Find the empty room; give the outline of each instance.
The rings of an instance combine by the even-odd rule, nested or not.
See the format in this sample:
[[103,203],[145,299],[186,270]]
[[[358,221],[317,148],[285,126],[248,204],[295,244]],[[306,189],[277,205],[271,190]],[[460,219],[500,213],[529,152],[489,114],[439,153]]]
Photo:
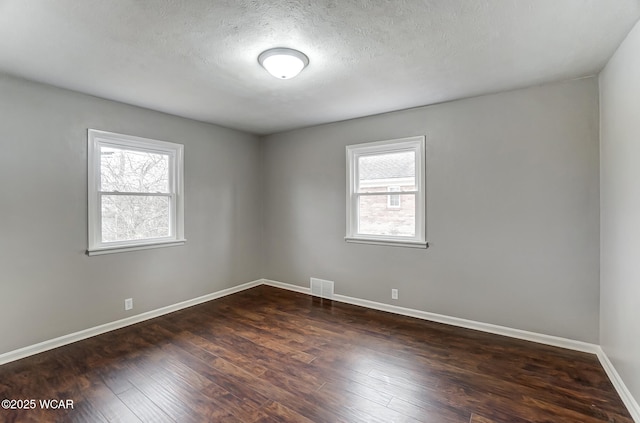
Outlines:
[[640,423],[640,0],[404,0],[400,1],[112,0],[0,0],[0,422],[434,422],[453,423],[596,422]]

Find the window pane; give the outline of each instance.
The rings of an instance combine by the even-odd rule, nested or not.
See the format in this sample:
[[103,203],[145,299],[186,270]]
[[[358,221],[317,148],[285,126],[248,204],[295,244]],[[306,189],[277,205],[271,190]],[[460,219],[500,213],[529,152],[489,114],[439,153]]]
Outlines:
[[396,186],[403,191],[410,191],[415,190],[415,151],[403,151],[372,155],[367,155],[358,157],[358,192],[374,192],[387,191],[389,186]]
[[[388,195],[387,207],[392,208],[400,208],[401,204],[400,195]],[[399,192],[401,191],[401,187],[397,186],[391,186],[387,188],[388,192]]]
[[169,193],[169,155],[131,150],[102,146],[100,150],[101,166],[101,191],[160,193]]
[[170,225],[170,198],[163,196],[106,195],[102,195],[102,242],[111,242],[166,237],[171,236]]
[[[415,195],[411,194],[400,195],[394,194],[388,195],[363,195],[359,197],[358,212],[358,234],[367,235],[402,236],[411,237],[415,237]],[[399,201],[399,207],[390,208],[388,205],[390,200],[389,197],[398,197]]]

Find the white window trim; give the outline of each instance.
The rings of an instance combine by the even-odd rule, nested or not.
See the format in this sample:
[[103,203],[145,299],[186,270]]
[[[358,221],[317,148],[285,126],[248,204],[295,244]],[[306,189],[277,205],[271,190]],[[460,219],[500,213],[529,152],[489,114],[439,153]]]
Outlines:
[[[345,238],[346,242],[418,248],[427,248],[428,244],[426,240],[425,165],[425,136],[416,136],[405,138],[351,145],[346,147],[346,210],[346,234]],[[411,150],[416,151],[416,191],[406,191],[406,193],[415,195],[416,219],[416,232],[415,237],[383,236],[357,233],[358,223],[358,201],[360,196],[357,192],[358,158],[363,155],[378,154],[388,152],[406,151]],[[389,195],[388,191],[379,193],[369,193],[366,195]]]
[[[179,144],[139,137],[89,129],[88,134],[88,245],[87,254],[91,256],[128,251],[183,245],[186,241],[184,237],[184,191],[183,168],[184,146]],[[148,239],[113,242],[101,242],[101,235],[100,178],[101,165],[100,156],[100,148],[104,145],[131,150],[153,151],[170,156],[169,170],[170,180],[171,216],[171,235],[167,237]]]

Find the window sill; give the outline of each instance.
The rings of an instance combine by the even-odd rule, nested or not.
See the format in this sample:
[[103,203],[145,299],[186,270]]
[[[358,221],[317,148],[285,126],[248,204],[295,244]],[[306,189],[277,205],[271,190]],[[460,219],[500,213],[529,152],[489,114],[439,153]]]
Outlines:
[[125,246],[121,245],[110,247],[105,247],[87,250],[87,255],[92,256],[125,252],[129,251],[133,251],[149,249],[168,247],[178,246],[186,244],[186,239],[182,240],[175,240],[163,242],[144,244],[131,245]]
[[367,244],[389,246],[399,247],[418,248],[425,249],[429,246],[428,242],[412,241],[390,240],[363,238],[345,237],[345,241],[351,243]]

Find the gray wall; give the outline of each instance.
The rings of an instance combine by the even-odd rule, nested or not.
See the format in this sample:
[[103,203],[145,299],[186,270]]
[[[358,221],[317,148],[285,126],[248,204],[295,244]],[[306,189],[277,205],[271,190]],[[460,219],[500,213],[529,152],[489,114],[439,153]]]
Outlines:
[[[599,248],[598,89],[595,77],[475,98],[273,135],[264,139],[265,278],[308,287],[310,276],[334,280],[339,294],[589,342],[598,343],[599,301]],[[428,250],[345,243],[345,232],[345,145],[402,137],[427,134],[427,237],[431,246]],[[390,300],[390,288],[399,288],[400,300]]]
[[600,75],[601,145],[601,314],[600,328],[601,345],[636,400],[640,400],[640,78],[640,24],[637,24]]
[[[256,137],[227,129],[0,75],[0,238],[0,354],[35,343],[261,278],[261,199],[258,181],[260,177],[260,146]],[[87,245],[87,127],[185,144],[185,228],[187,244],[183,246],[89,257],[84,254]],[[123,311],[123,299],[133,296],[135,308],[131,313]]]

